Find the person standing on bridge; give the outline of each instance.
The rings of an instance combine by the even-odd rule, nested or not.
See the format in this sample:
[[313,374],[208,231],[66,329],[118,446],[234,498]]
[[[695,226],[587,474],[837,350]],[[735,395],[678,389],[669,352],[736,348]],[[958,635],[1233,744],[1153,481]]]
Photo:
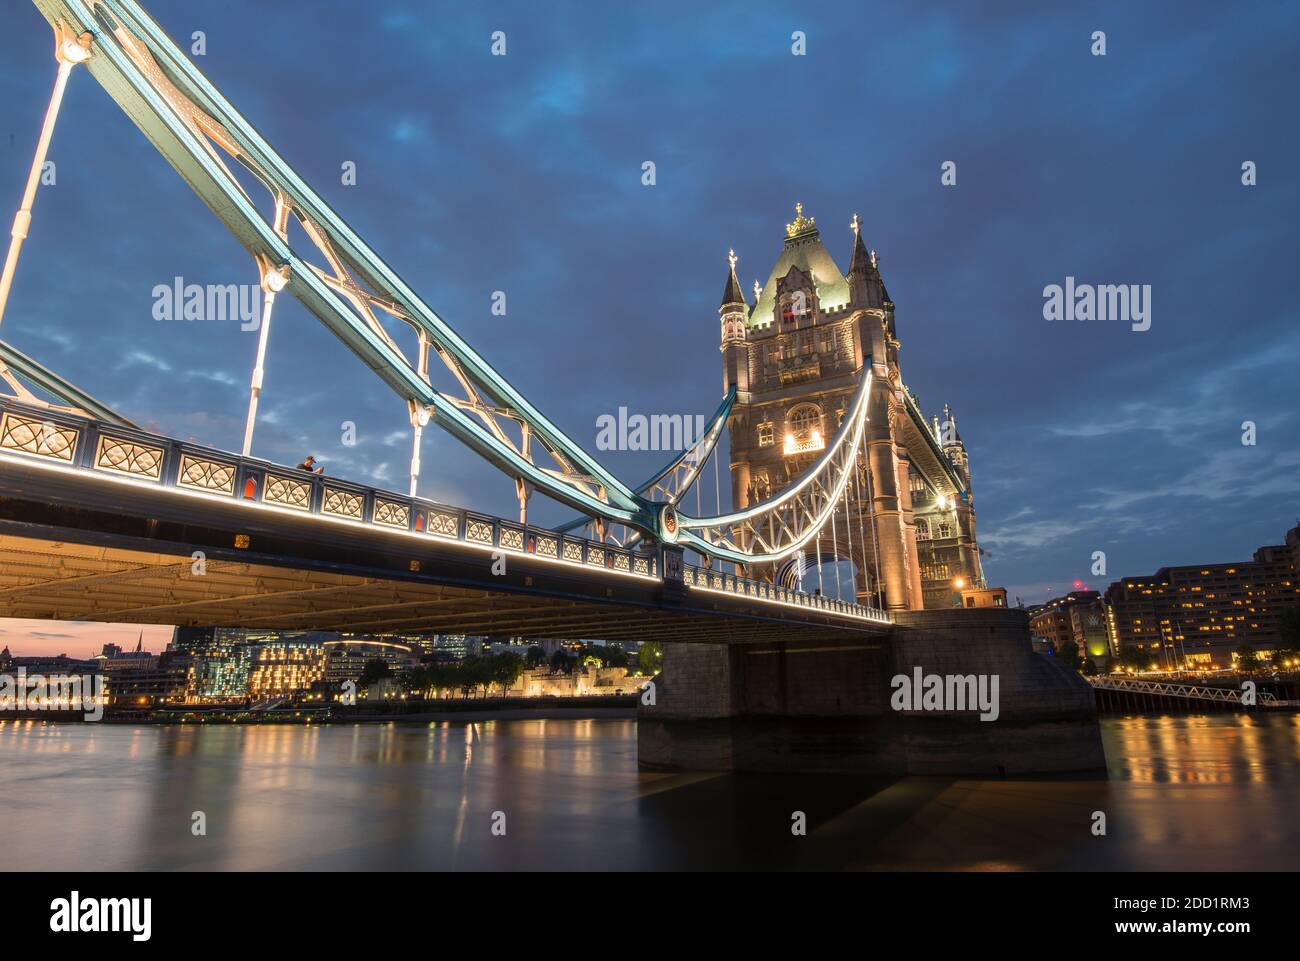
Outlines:
[[314,455],[308,455],[303,462],[297,465],[297,469],[311,472],[317,474],[323,474],[323,467],[315,467],[315,462]]

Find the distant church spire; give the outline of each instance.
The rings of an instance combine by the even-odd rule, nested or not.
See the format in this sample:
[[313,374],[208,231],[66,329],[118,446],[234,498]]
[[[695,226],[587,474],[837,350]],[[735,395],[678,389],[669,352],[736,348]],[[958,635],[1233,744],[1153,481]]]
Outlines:
[[141,630],[135,651],[137,653],[142,653],[143,632]]

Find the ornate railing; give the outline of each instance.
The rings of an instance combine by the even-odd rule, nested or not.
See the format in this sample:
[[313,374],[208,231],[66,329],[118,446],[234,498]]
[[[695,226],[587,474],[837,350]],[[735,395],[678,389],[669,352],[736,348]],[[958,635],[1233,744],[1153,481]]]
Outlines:
[[275,464],[126,427],[27,405],[0,397],[0,454],[28,457],[52,467],[97,473],[105,478],[175,490],[193,496],[236,502],[294,515],[311,515],[330,521],[422,535],[483,548],[532,555],[540,559],[594,568],[659,581],[661,562],[656,553],[631,551],[440,503]]
[[686,586],[691,589],[738,596],[771,603],[822,611],[885,624],[893,623],[886,611],[818,594],[813,594],[781,588],[765,581],[756,580],[718,570],[685,564],[683,576]]

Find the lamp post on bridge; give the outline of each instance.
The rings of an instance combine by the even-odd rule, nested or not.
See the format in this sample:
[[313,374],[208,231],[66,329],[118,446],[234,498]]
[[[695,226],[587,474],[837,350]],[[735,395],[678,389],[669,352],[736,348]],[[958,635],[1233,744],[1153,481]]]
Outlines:
[[55,27],[56,39],[55,55],[58,65],[55,82],[24,193],[11,230],[11,241],[0,278],[0,322],[2,322],[21,247],[28,234],[32,218],[32,209],[68,79],[73,67],[90,60],[92,35],[88,30],[77,37],[61,22]]

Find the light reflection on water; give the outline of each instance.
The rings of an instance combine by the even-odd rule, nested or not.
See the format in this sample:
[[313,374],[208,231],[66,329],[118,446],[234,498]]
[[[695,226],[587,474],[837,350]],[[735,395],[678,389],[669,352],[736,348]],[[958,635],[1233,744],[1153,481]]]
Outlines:
[[[787,868],[1012,870],[1113,868],[1125,870],[1292,869],[1299,863],[1300,715],[1104,718],[1110,779],[967,780],[944,778],[889,779],[639,773],[637,765],[634,719],[539,719],[400,725],[308,726],[119,726],[0,721],[0,804],[6,827],[0,869],[326,869],[542,869]],[[206,814],[208,835],[195,838],[189,829],[196,810]],[[507,836],[495,838],[490,829],[494,811],[506,812]],[[808,836],[791,836],[791,812],[808,817]],[[1095,810],[1107,815],[1106,837],[1090,833]]]

